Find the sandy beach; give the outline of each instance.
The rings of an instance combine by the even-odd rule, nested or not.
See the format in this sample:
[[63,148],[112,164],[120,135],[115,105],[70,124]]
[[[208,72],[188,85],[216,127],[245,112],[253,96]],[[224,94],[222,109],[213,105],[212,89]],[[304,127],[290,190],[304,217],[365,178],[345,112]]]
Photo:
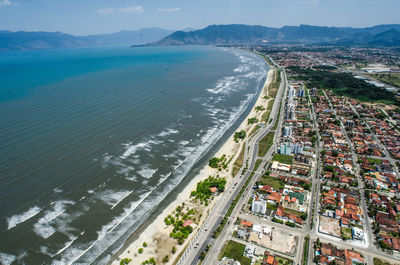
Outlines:
[[[138,239],[129,244],[112,264],[115,265],[119,264],[121,259],[128,258],[133,260],[129,264],[139,264],[153,257],[158,264],[175,264],[180,254],[186,247],[197,232],[199,227],[207,216],[207,212],[213,207],[220,197],[219,195],[214,198],[207,207],[193,202],[190,198],[190,193],[195,190],[198,182],[203,180],[210,176],[217,176],[226,178],[227,182],[226,186],[228,187],[232,180],[232,169],[235,162],[245,141],[241,140],[236,143],[232,134],[219,150],[216,152],[215,157],[220,157],[225,154],[227,158],[230,162],[226,170],[219,171],[206,165],[202,168],[197,176],[191,180],[185,188],[169,206],[165,208],[161,214],[141,233]],[[164,222],[164,218],[173,212],[175,208],[183,204],[181,203],[185,203],[185,207],[195,208],[201,215],[200,220],[195,224],[193,232],[189,236],[182,245],[178,245],[176,241],[169,236],[173,226],[166,226]],[[266,81],[258,98],[251,111],[239,126],[236,131],[245,130],[247,137],[253,130],[258,123],[248,125],[248,119],[256,117],[260,121],[264,111],[256,111],[255,107],[261,105],[267,110],[267,102],[273,99],[265,99],[264,97],[268,95],[268,87],[274,77],[274,69],[270,68]],[[170,261],[166,262],[160,261],[167,255]],[[172,255],[172,249],[174,245],[177,251]],[[141,247],[143,251],[140,255],[138,252]],[[143,247],[145,241],[147,246]]]

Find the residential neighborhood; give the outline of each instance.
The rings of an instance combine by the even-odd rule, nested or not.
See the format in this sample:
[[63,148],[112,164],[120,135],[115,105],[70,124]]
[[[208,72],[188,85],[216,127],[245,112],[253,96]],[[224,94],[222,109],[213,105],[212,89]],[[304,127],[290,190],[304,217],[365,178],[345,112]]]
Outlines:
[[[281,106],[281,120],[274,139],[275,146],[263,168],[259,169],[260,176],[254,181],[254,185],[246,190],[247,198],[233,219],[234,225],[231,231],[226,231],[228,238],[243,245],[244,254],[248,259],[245,264],[400,264],[400,219],[399,182],[400,134],[397,127],[399,116],[394,109],[386,110],[350,97],[340,96],[327,89],[316,87],[308,87],[308,82],[292,72],[290,67],[314,67],[321,64],[323,56],[317,53],[289,53],[273,54],[274,61],[287,67],[289,75],[284,101]],[[272,256],[280,255],[289,259],[290,263],[276,263]],[[350,63],[347,61],[332,61],[336,65]],[[343,71],[339,69],[326,68],[330,71]],[[365,54],[364,50],[355,54]],[[281,239],[275,242],[277,235]]]

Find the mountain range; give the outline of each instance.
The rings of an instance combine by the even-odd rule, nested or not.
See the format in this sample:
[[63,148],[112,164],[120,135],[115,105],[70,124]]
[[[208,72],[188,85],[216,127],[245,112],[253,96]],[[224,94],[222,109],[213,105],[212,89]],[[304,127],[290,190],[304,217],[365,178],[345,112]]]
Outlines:
[[337,27],[330,27],[303,25],[297,26],[287,26],[276,28],[254,25],[230,24],[232,25],[212,25],[200,30],[188,29],[180,31],[174,31],[158,28],[146,28],[135,31],[121,31],[116,33],[84,36],[76,36],[59,32],[20,32],[0,31],[0,52],[11,51],[86,47],[91,46],[122,45],[138,45],[142,46],[169,45],[252,45],[274,43],[286,43],[360,46],[400,46],[400,24],[381,25],[365,28]]
[[337,27],[328,27],[304,25],[296,26],[285,26],[281,28],[275,28],[260,26],[255,26],[235,24],[229,25],[212,25],[200,30],[191,31],[189,32],[177,31],[157,42],[150,45],[185,45],[189,44],[202,45],[239,45],[254,44],[277,43],[323,44],[342,45],[384,46],[400,46],[400,24],[385,25],[381,25],[365,28]]
[[136,31],[122,31],[114,33],[84,36],[76,36],[59,32],[30,32],[20,31],[16,32],[6,31],[0,31],[0,51],[14,51],[31,50],[48,49],[71,48],[95,46],[120,45],[144,44],[157,41],[174,32],[175,31],[158,28],[144,28]]

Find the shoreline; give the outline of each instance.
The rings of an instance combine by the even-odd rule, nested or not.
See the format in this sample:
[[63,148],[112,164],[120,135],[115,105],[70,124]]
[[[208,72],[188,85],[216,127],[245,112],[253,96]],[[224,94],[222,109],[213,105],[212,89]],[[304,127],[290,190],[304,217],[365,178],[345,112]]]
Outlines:
[[[127,258],[132,259],[133,264],[139,264],[154,257],[159,264],[162,258],[167,255],[171,258],[163,264],[175,264],[187,246],[198,231],[198,227],[203,223],[209,212],[219,199],[219,195],[212,200],[208,206],[203,206],[193,203],[190,197],[191,191],[195,190],[198,182],[203,180],[210,176],[215,176],[224,177],[227,181],[226,186],[228,187],[233,180],[232,173],[234,163],[240,154],[244,141],[235,142],[233,136],[236,131],[245,129],[247,138],[258,123],[248,125],[247,119],[257,117],[260,121],[264,111],[256,111],[254,107],[262,105],[266,108],[267,104],[272,98],[266,99],[263,97],[268,95],[268,87],[271,83],[274,76],[275,68],[269,65],[265,81],[257,98],[252,106],[250,111],[240,124],[214,154],[215,157],[220,157],[225,154],[230,161],[228,165],[227,170],[219,171],[208,166],[208,163],[199,169],[194,178],[190,180],[184,189],[176,195],[176,198],[155,217],[153,222],[143,229],[137,237],[128,243],[129,240],[114,254],[107,264],[118,265],[121,259]],[[177,245],[175,240],[169,237],[171,230],[171,226],[166,227],[164,223],[164,218],[170,214],[178,206],[182,205],[183,202],[186,206],[190,206],[199,210],[201,217],[197,225],[189,236],[182,245]],[[176,247],[176,253],[171,256],[172,245]],[[140,248],[144,249],[142,253],[138,254]],[[147,246],[143,247],[145,241]]]

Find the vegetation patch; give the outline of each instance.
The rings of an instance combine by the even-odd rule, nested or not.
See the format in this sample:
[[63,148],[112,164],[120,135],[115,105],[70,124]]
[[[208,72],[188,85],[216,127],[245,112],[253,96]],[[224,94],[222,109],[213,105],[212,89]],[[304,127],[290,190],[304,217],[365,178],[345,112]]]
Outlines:
[[368,76],[370,76],[380,81],[393,86],[400,88],[400,74],[398,73],[380,73],[378,74],[368,74]]
[[227,159],[225,153],[221,158],[215,157],[211,158],[209,161],[209,166],[213,168],[218,168],[219,171],[223,170],[221,169],[226,169],[228,165]]
[[270,148],[272,146],[275,133],[274,132],[270,132],[262,138],[259,142],[258,147],[258,156],[261,157],[265,156]]
[[251,118],[249,118],[248,121],[248,125],[250,125],[258,122],[259,120],[255,117]]
[[303,255],[303,259],[302,263],[303,265],[307,265],[308,258],[309,252],[310,237],[307,235],[305,238],[304,242]]
[[238,143],[240,138],[241,139],[243,140],[246,136],[246,131],[244,130],[240,130],[242,131],[235,132],[234,135],[234,140],[237,144]]
[[255,107],[256,112],[265,110],[266,109],[262,106],[260,105]]
[[351,228],[341,227],[341,236],[343,240],[347,240],[352,239],[352,232]]
[[297,216],[297,217],[301,217],[304,213],[303,213],[299,211],[294,210],[289,208],[284,208],[284,213],[285,213]]
[[338,73],[329,71],[319,70],[316,71],[310,68],[303,68],[296,66],[291,66],[287,68],[297,74],[302,79],[308,81],[308,87],[315,87],[332,90],[335,93],[342,96],[348,96],[362,101],[375,102],[379,101],[383,103],[399,105],[399,101],[396,97],[394,93],[388,91],[366,82],[365,80],[358,79],[349,73]]
[[201,181],[197,183],[197,187],[195,191],[192,191],[190,196],[194,198],[195,202],[200,201],[200,203],[205,205],[207,206],[211,197],[212,197],[214,193],[212,190],[213,188],[216,189],[216,192],[223,192],[225,188],[226,183],[226,179],[224,178],[215,177],[209,176],[208,178],[203,181]]
[[133,259],[125,258],[120,261],[120,265],[128,265],[132,260]]
[[232,177],[235,177],[243,165],[244,159],[245,149],[246,145],[244,143],[243,145],[240,152],[238,157],[234,163],[233,166],[232,173]]
[[382,160],[378,159],[371,158],[367,158],[368,162],[372,163],[373,164],[378,164],[378,165],[382,164]]
[[392,265],[391,263],[384,261],[376,257],[373,258],[374,265]]
[[267,109],[262,115],[261,119],[266,122],[269,120],[270,115],[274,101],[274,99],[273,99],[269,101],[268,101],[267,105]]
[[142,265],[156,265],[156,262],[154,257],[151,257],[150,259],[143,262],[142,261]]
[[289,265],[293,264],[293,261],[289,259],[284,258],[280,256],[275,256],[275,260],[277,261],[278,265]]
[[234,241],[230,240],[226,244],[223,249],[222,256],[223,257],[234,259],[235,261],[239,261],[241,265],[250,265],[251,263],[251,259],[247,257],[243,256],[244,255],[245,245],[238,243]]
[[268,175],[265,175],[261,176],[258,183],[260,184],[258,185],[268,185],[275,189],[276,190],[281,190],[284,188],[285,184],[286,183],[282,180],[274,177],[272,177]]
[[185,212],[185,205],[183,202],[182,205],[177,207],[172,213],[172,214],[167,216],[164,221],[167,226],[172,225],[174,230],[170,233],[170,237],[176,239],[178,244],[183,244],[185,240],[193,230],[190,224],[196,220],[196,215],[197,213],[195,209],[190,209],[187,207]]
[[250,138],[257,132],[260,127],[257,126],[253,128],[249,135],[249,139]]
[[272,160],[277,161],[280,163],[289,164],[291,165],[293,161],[293,156],[280,154],[275,154],[272,159]]

